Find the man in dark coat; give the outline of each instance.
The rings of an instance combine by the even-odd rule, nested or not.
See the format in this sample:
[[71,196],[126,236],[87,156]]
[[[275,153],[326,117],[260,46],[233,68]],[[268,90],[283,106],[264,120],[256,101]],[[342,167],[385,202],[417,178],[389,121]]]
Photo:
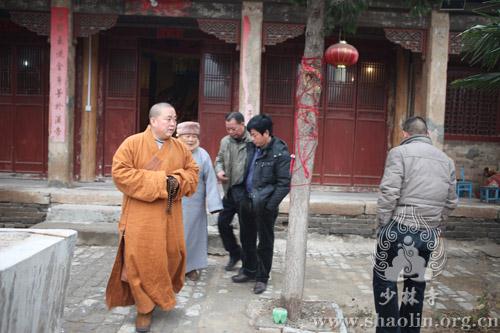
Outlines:
[[242,267],[238,275],[232,277],[233,282],[238,283],[257,280],[253,290],[255,294],[260,294],[266,290],[273,259],[274,233],[274,226],[278,213],[279,204],[288,193],[290,188],[290,155],[286,143],[273,135],[273,124],[271,118],[264,114],[253,117],[248,123],[246,128],[250,133],[253,142],[247,144],[247,161],[244,182],[239,189],[244,195],[240,205],[240,236],[243,254]]

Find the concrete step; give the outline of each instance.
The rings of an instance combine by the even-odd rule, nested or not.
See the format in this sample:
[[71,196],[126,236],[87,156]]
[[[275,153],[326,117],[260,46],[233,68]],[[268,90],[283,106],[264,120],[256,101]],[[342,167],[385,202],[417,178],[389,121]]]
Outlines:
[[86,223],[52,222],[43,222],[33,226],[32,228],[39,229],[70,229],[78,232],[77,244],[80,245],[105,246],[116,246],[118,243],[118,231],[117,224],[109,223]]
[[[70,229],[78,232],[77,245],[103,246],[117,246],[119,238],[118,229],[118,225],[115,223],[90,223],[58,222],[43,222],[33,226],[32,228],[39,229]],[[208,254],[225,255],[226,253],[219,235],[217,226],[208,225]],[[238,230],[235,230],[236,237],[239,238],[239,234]]]
[[80,223],[84,224],[95,223],[117,223],[120,217],[121,207],[119,206],[98,205],[88,204],[53,204],[48,210],[46,218],[44,222],[59,223]]

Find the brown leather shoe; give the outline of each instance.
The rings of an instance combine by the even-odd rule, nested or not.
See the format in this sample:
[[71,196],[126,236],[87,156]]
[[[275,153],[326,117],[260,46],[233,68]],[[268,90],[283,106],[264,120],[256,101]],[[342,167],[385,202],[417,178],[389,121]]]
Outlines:
[[153,311],[150,312],[145,314],[141,313],[137,313],[136,322],[136,332],[139,333],[145,333],[150,331],[151,324],[152,320],[152,315]]
[[194,281],[198,281],[200,276],[199,272],[197,270],[193,270],[187,273],[186,272],[186,276],[189,280]]

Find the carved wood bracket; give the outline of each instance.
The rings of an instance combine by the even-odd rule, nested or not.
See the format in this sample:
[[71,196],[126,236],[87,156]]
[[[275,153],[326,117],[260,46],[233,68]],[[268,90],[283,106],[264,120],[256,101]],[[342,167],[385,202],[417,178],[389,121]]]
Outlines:
[[[240,40],[240,29],[241,23],[237,20],[198,19],[198,25],[203,32],[210,34],[227,43],[233,43],[237,44],[237,48],[239,48]],[[263,23],[262,35],[263,37],[262,43],[266,46],[279,44],[289,39],[297,37],[304,33],[305,26],[301,24],[271,23]]]
[[268,45],[275,45],[283,42],[289,39],[297,37],[303,34],[304,32],[305,25],[301,24],[296,24],[274,23],[263,23],[263,44],[267,46]]
[[[74,37],[87,37],[100,31],[109,29],[115,25],[118,17],[116,14],[88,14],[74,13]],[[31,31],[43,36],[49,36],[50,32],[50,13],[38,12],[27,12],[11,11],[11,20],[15,23]]]
[[224,41],[227,43],[235,43],[239,45],[240,35],[240,21],[234,20],[227,20],[205,19],[198,19],[198,24],[200,29],[204,32],[212,35],[219,39]]
[[425,55],[426,43],[426,30],[422,29],[403,29],[385,28],[384,30],[386,38],[390,41],[401,46],[406,49],[416,53],[422,53],[422,57],[426,56]]
[[[427,31],[422,29],[404,29],[384,28],[385,35],[388,40],[403,47],[404,48],[416,53],[422,53],[422,57],[425,57],[426,45],[426,39]],[[455,32],[449,31],[449,48],[448,50],[449,54],[460,54],[462,49],[463,44],[460,36],[460,32]]]
[[50,13],[42,12],[25,12],[11,11],[10,13],[12,21],[18,25],[26,28],[31,31],[36,33],[39,35],[48,36],[50,32]]

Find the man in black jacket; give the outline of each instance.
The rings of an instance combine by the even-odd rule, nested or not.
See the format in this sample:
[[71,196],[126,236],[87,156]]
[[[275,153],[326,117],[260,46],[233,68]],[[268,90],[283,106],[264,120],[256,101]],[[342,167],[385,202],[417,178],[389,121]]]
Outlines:
[[[290,155],[286,143],[272,135],[273,124],[271,118],[264,114],[253,117],[248,123],[246,128],[250,133],[253,142],[247,144],[247,158],[245,180],[240,189],[244,194],[244,198],[240,204],[240,234],[243,256],[243,264],[239,274],[232,277],[233,282],[238,283],[257,280],[253,290],[255,294],[260,294],[266,290],[273,259],[274,233],[274,226],[278,213],[279,204],[288,193],[290,188]],[[259,241],[257,246],[257,236]]]

